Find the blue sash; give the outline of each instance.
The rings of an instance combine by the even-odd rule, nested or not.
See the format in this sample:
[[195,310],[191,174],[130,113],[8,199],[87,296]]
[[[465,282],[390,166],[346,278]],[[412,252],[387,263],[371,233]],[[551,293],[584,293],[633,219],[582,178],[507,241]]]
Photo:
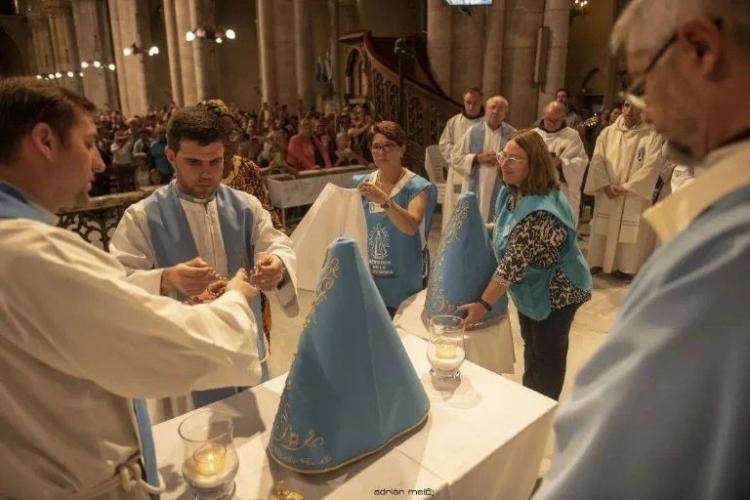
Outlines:
[[[483,121],[472,126],[469,132],[469,153],[474,154],[478,154],[482,153],[484,149],[485,129],[485,122]],[[477,164],[471,166],[471,170],[468,185],[468,191],[475,193],[481,205],[481,201],[479,191],[479,172],[481,167]],[[503,121],[500,128],[501,132],[501,138],[498,147],[501,151],[515,130],[512,126]],[[494,207],[497,196],[502,183],[498,176],[496,178],[489,205],[490,208]],[[489,219],[492,215],[490,209]]]
[[[429,254],[426,243],[436,205],[437,193],[436,186],[418,175],[414,175],[391,200],[404,208],[408,207],[410,201],[424,190],[428,189],[428,199],[423,221],[424,235],[421,229],[415,235],[408,235],[398,230],[388,217],[384,210],[371,212],[368,198],[362,197],[364,211],[368,229],[368,251],[371,273],[387,308],[396,309],[405,299],[424,288],[429,270]],[[368,175],[360,175],[353,178],[354,185],[358,186],[367,180]]]
[[[155,448],[149,416],[145,403],[142,399],[133,399],[133,410],[135,414],[141,447],[141,455],[144,465],[146,481],[152,486],[159,487],[159,480],[155,452]],[[48,223],[41,213],[30,205],[22,193],[8,184],[0,181],[0,219],[29,219],[44,223]],[[158,499],[159,495],[149,495],[153,499]]]
[[507,204],[511,194],[509,189],[503,187],[497,199],[496,208],[496,220],[493,232],[493,245],[498,263],[502,259],[513,228],[528,215],[535,211],[543,210],[549,212],[562,222],[567,227],[567,238],[557,263],[548,269],[529,266],[521,281],[510,286],[508,292],[517,308],[526,316],[538,321],[546,319],[551,311],[549,288],[555,271],[559,269],[577,288],[588,291],[592,290],[592,278],[586,261],[577,243],[574,218],[569,202],[558,189],[543,195],[528,195],[523,197],[513,211],[507,210]]
[[[179,200],[182,196],[174,181],[151,194],[145,201],[145,210],[157,267],[168,267],[196,258],[198,254],[188,222]],[[231,278],[240,268],[252,268],[254,261],[253,233],[254,227],[254,218],[251,210],[246,201],[236,191],[222,184],[217,190],[215,195],[223,241],[227,259],[228,273]],[[236,393],[243,388],[232,387],[193,392],[193,402],[196,408],[225,398]],[[260,358],[266,358],[266,348],[264,339],[260,295],[250,304],[258,326],[257,346]],[[267,365],[264,361],[261,365],[262,371],[262,381],[266,381],[268,377]]]

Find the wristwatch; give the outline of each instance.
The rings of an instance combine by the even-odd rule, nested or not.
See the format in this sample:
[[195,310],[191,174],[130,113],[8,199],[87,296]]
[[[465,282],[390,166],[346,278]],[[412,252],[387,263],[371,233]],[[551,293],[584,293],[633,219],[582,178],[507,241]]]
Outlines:
[[391,207],[391,201],[392,200],[388,199],[383,203],[379,206],[383,209],[387,209]]

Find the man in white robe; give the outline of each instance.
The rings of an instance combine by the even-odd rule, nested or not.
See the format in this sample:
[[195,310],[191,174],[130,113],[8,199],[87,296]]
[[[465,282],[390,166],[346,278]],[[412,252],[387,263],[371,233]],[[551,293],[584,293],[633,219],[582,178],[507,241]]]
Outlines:
[[582,182],[589,159],[582,141],[577,131],[566,125],[565,118],[566,109],[564,105],[558,101],[552,101],[545,106],[543,118],[539,126],[534,129],[543,139],[553,157],[554,164],[558,171],[561,182],[561,190],[568,200],[572,208],[574,219],[577,226],[580,208]]
[[[163,293],[183,300],[204,292],[213,282],[234,272],[232,265],[255,269],[255,275],[259,288],[268,294],[271,300],[277,300],[287,313],[293,315],[297,312],[295,278],[296,260],[291,241],[287,236],[273,227],[270,215],[253,195],[221,185],[224,146],[220,119],[203,108],[186,108],[174,114],[168,125],[166,156],[176,171],[175,181],[127,209],[112,237],[110,251],[128,271],[132,282],[155,294]],[[228,390],[187,397],[177,397],[150,407],[154,423],[166,419],[225,396],[234,391]],[[159,255],[165,245],[187,246],[185,253],[179,248],[167,248],[168,253],[172,251],[191,259],[167,266],[165,260],[170,256]],[[172,217],[179,222],[184,214],[187,224],[181,229],[187,233],[165,241],[160,227],[176,230]],[[221,211],[233,210],[233,217],[249,217],[253,222],[234,229]],[[190,273],[191,282],[173,277],[179,268]],[[260,352],[267,355],[268,349],[262,334],[258,338]],[[231,242],[229,231],[240,232],[238,242]],[[241,206],[236,208],[229,202],[223,205],[222,194]],[[258,266],[257,255],[262,255],[264,260]],[[263,362],[263,374],[267,378],[267,368]],[[256,265],[251,261],[253,252],[256,256]],[[165,220],[159,218],[166,212]]]
[[645,88],[644,111],[660,133],[707,168],[704,174],[643,214],[664,243],[638,274],[604,343],[579,372],[572,393],[557,411],[555,427],[557,449],[535,500],[595,499],[750,499],[750,479],[747,470],[750,459],[750,290],[747,279],[750,274],[750,102],[746,97],[750,82],[750,3],[731,0],[633,0],[622,13],[613,31],[613,48],[623,47],[634,92]]
[[444,201],[442,207],[442,230],[444,230],[455,206],[456,200],[460,193],[464,177],[453,168],[452,158],[457,145],[472,126],[481,122],[483,118],[482,101],[482,93],[478,88],[474,87],[467,90],[464,94],[464,111],[450,118],[447,122],[439,140],[439,149],[448,166]]
[[461,177],[461,193],[471,191],[477,195],[482,219],[489,222],[494,215],[494,202],[499,186],[497,153],[501,151],[516,129],[510,125],[504,122],[508,109],[508,102],[503,96],[492,96],[485,102],[485,117],[483,122],[474,125],[466,132],[454,151],[452,162],[452,167]]
[[14,78],[0,80],[0,232],[0,274],[4,277],[0,309],[0,370],[2,377],[0,452],[0,498],[56,498],[73,494],[78,498],[144,498],[141,455],[152,484],[158,483],[150,427],[138,399],[231,385],[253,385],[261,379],[257,347],[247,335],[258,328],[248,303],[257,293],[242,270],[227,283],[227,293],[212,303],[192,308],[166,297],[150,294],[126,281],[126,272],[116,259],[69,231],[54,226],[56,210],[86,201],[94,174],[105,169],[96,147],[95,107],[89,101],[52,83],[36,79]]
[[653,234],[641,219],[642,213],[651,206],[655,185],[663,164],[662,147],[663,139],[653,128],[642,120],[641,111],[627,102],[623,106],[623,113],[613,124],[603,130],[598,138],[590,165],[584,192],[596,197],[587,259],[594,272],[602,270],[606,273],[614,273],[626,279],[632,278],[653,250],[654,242]]

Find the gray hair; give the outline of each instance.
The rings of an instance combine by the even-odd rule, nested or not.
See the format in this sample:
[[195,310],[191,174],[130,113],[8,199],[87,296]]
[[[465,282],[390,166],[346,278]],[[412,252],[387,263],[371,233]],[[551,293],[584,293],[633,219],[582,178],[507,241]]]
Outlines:
[[506,98],[500,95],[496,95],[491,97],[486,100],[486,106],[489,106],[490,102],[496,100],[500,101],[503,105],[505,110],[507,111],[509,107],[509,103]]
[[616,54],[620,49],[635,50],[656,50],[659,44],[664,43],[681,21],[689,16],[700,15],[721,20],[726,30],[734,35],[738,42],[750,48],[750,3],[746,0],[633,0],[624,11],[615,24],[610,41],[612,52]]

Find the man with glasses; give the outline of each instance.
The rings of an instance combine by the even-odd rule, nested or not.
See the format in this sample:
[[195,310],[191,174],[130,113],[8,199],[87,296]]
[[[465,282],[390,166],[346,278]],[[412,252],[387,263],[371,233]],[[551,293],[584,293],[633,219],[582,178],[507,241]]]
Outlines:
[[626,52],[628,69],[636,84],[631,90],[656,128],[669,139],[671,149],[680,153],[679,164],[702,164],[706,172],[643,215],[664,243],[638,274],[607,341],[580,372],[569,400],[559,411],[556,426],[558,451],[535,499],[578,498],[641,498],[720,499],[750,498],[747,465],[750,461],[750,298],[750,112],[750,2],[727,0],[635,0],[628,6],[614,29],[613,46]]
[[461,193],[469,191],[473,192],[477,195],[481,216],[488,223],[494,214],[494,202],[500,187],[497,169],[498,165],[496,156],[497,152],[501,151],[516,129],[504,121],[508,111],[509,103],[504,97],[498,95],[488,98],[485,104],[485,112],[484,121],[471,127],[456,146],[451,162],[451,167],[462,177]]
[[598,138],[590,164],[584,192],[595,197],[594,214],[587,258],[594,273],[603,271],[630,282],[653,250],[653,234],[642,219],[643,212],[650,207],[657,180],[664,163],[662,153],[663,138],[642,119],[641,111],[628,100],[624,103],[622,115],[610,126],[604,129]]

